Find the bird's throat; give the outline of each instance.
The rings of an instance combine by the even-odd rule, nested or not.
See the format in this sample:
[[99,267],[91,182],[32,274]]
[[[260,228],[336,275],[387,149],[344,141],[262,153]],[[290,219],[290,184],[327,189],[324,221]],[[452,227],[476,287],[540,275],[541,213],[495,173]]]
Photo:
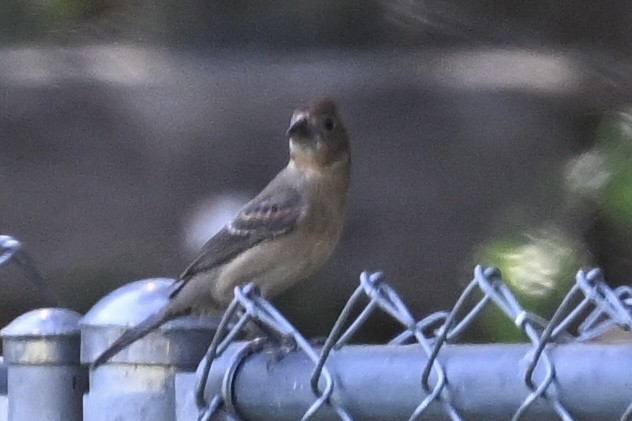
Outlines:
[[323,153],[322,149],[318,149],[311,146],[303,145],[294,140],[290,140],[289,144],[290,154],[290,163],[298,168],[311,169],[319,169],[324,165],[326,158]]

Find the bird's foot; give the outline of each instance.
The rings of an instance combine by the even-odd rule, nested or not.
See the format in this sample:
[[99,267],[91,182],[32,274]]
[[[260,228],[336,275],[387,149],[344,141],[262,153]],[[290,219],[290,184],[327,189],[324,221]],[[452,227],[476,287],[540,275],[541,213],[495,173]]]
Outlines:
[[293,337],[288,335],[279,336],[274,339],[273,346],[271,350],[272,361],[277,362],[281,361],[288,355],[298,349],[298,345]]

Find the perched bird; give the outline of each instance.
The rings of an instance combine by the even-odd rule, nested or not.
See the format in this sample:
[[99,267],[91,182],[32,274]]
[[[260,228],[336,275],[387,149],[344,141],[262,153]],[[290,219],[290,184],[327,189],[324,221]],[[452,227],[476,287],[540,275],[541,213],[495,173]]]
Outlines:
[[313,273],[330,256],[340,237],[345,217],[346,199],[351,169],[349,141],[345,128],[339,117],[335,103],[327,97],[300,107],[293,113],[288,131],[290,159],[286,167],[253,199],[244,206],[230,222],[203,246],[198,257],[183,272],[167,303],[163,308],[123,334],[94,361],[93,367],[102,364],[127,346],[173,318],[188,314],[210,314],[222,312],[232,300],[234,287],[253,281],[265,297],[272,297]]

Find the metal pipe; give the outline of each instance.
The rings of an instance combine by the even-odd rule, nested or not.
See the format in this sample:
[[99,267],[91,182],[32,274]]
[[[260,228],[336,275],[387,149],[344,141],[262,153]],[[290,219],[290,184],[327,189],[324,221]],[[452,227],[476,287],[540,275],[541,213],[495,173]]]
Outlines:
[[77,324],[82,315],[69,310],[53,308],[34,310],[19,317],[1,331],[7,367],[8,417],[9,421],[36,420],[53,420],[82,421],[82,398],[87,386],[86,370],[79,363],[80,332]]
[[[419,345],[390,346],[376,345],[372,346],[347,346],[332,353],[326,362],[326,366],[334,376],[335,387],[330,401],[346,409],[355,420],[407,420],[428,394],[421,386],[421,374],[428,360]],[[299,420],[317,398],[310,387],[310,377],[315,365],[301,352],[293,352],[281,357],[278,350],[269,350],[249,355],[240,361],[235,361],[234,354],[244,347],[237,342],[213,363],[205,392],[208,401],[218,394],[229,392],[230,396],[223,396],[244,420]],[[524,375],[532,345],[447,345],[440,351],[438,360],[446,372],[449,402],[464,420],[510,419],[531,391],[525,384]],[[577,420],[611,420],[620,418],[632,400],[632,344],[565,344],[550,347],[547,351],[555,368],[555,380],[548,390],[549,395],[560,401]],[[544,399],[537,399],[527,411],[523,420],[556,419],[555,413]],[[442,404],[435,401],[423,413],[425,419],[449,419]],[[316,420],[338,419],[332,409],[325,406],[314,416]],[[539,363],[533,376],[537,382],[544,378],[546,369]],[[431,387],[437,381],[433,374],[429,377]],[[225,373],[234,373],[230,379]]]

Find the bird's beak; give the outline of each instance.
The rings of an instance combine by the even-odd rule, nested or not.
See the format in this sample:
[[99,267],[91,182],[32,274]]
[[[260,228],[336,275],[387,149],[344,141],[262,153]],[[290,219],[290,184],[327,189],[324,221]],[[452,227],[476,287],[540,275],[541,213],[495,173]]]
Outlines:
[[309,126],[308,122],[306,117],[302,116],[291,122],[290,126],[286,133],[288,137],[292,137],[296,135],[300,137],[308,137],[310,133]]

